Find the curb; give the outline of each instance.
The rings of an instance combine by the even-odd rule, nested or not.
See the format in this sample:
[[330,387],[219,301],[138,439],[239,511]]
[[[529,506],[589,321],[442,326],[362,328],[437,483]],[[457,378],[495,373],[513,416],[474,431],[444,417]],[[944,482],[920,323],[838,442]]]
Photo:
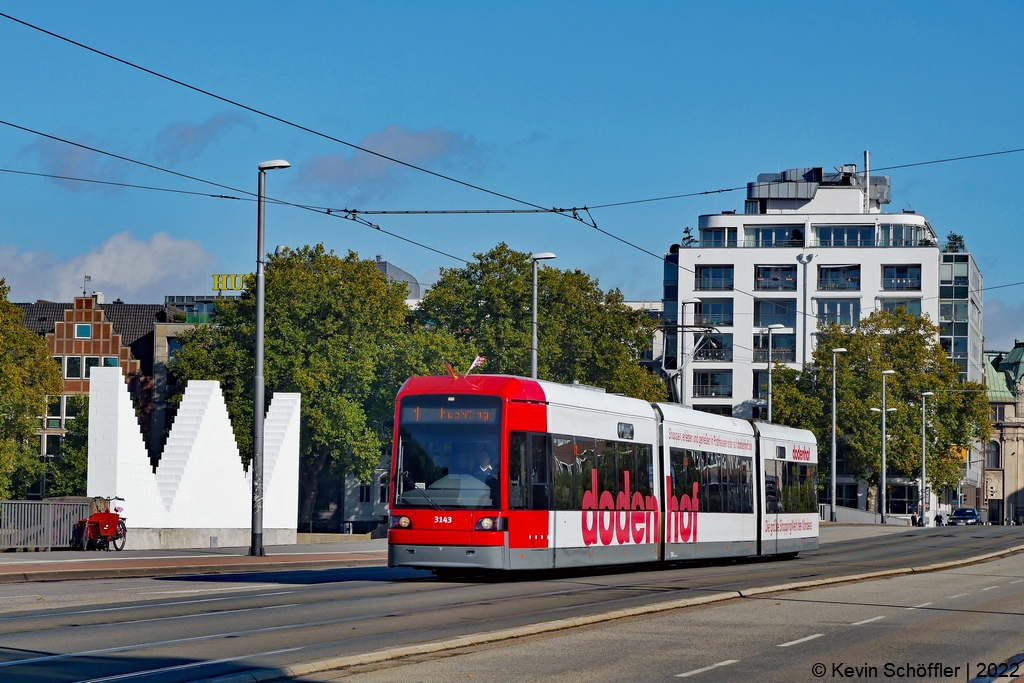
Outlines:
[[962,559],[914,567],[907,567],[733,591],[722,592],[700,597],[678,599],[593,615],[549,621],[506,629],[470,634],[445,641],[435,641],[299,664],[278,668],[260,668],[213,678],[199,679],[192,683],[253,683],[306,675],[318,672],[409,657],[561,630],[630,617],[766,594],[904,575],[937,571],[974,564],[1024,551],[1024,544],[1009,548]]
[[247,563],[204,565],[191,565],[94,569],[46,570],[22,572],[0,572],[0,585],[30,582],[51,582],[58,581],[133,578],[168,576],[223,574],[234,573],[262,573],[266,572],[315,569],[329,569],[381,564],[381,558],[352,559],[315,561]]

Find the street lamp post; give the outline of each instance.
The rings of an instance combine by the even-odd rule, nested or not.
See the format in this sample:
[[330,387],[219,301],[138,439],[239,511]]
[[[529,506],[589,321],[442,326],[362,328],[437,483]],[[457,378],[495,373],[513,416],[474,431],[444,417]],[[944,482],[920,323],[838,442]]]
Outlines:
[[840,347],[832,350],[832,408],[831,455],[830,463],[831,485],[830,522],[837,522],[836,510],[837,498],[837,471],[836,420],[837,392],[836,385],[836,374],[837,354],[846,353],[848,349]]
[[256,283],[254,399],[253,406],[253,454],[251,466],[252,480],[252,517],[251,540],[249,555],[256,556],[266,555],[263,545],[263,457],[264,435],[264,340],[265,294],[264,262],[265,206],[265,174],[267,170],[281,169],[290,167],[289,162],[279,159],[258,163],[258,216],[257,239]]
[[926,458],[926,397],[934,396],[934,392],[929,391],[921,392],[922,412],[921,453],[921,482],[919,498],[921,502],[921,513],[920,517],[922,526],[928,526],[926,511]]
[[538,288],[538,261],[543,260],[548,260],[556,258],[556,254],[549,252],[544,252],[531,255],[533,280],[532,281],[532,326],[531,349],[531,379],[537,379],[538,334],[538,314],[537,310]]
[[768,394],[767,399],[767,422],[772,423],[772,337],[773,331],[784,328],[784,324],[776,323],[768,326],[768,385],[767,390]]
[[[686,306],[691,303],[694,307],[694,317],[696,317],[696,305],[700,303],[700,298],[684,298],[679,303],[680,309],[679,328],[679,347],[681,351],[679,355],[677,375],[678,379],[678,400],[682,407],[687,407],[685,384],[687,366],[695,354],[699,345],[704,337],[702,333],[699,341],[695,343],[693,353],[687,354],[686,349],[686,336],[688,327],[686,323]],[[696,319],[693,324],[696,328]]]
[[895,408],[886,408],[886,380],[887,376],[895,374],[895,370],[884,370],[882,373],[882,394],[881,409],[871,408],[872,412],[881,412],[881,428],[882,432],[881,453],[881,474],[880,507],[881,523],[886,524],[886,498],[887,476],[886,451],[886,421],[887,413],[891,412],[895,412]]

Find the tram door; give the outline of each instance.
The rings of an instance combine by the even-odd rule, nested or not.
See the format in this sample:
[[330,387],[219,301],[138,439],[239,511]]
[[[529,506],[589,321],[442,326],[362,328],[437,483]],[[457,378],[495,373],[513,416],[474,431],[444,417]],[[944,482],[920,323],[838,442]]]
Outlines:
[[785,463],[771,458],[764,458],[765,492],[765,522],[762,527],[762,553],[767,554],[774,554],[778,552],[778,535],[779,513],[783,511],[782,495],[783,477]]

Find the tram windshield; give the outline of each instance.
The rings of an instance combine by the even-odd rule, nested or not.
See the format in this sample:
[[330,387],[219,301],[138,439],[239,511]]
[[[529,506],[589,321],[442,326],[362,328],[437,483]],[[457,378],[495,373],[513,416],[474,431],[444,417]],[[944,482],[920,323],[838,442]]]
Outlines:
[[457,395],[406,396],[401,400],[398,430],[399,444],[397,457],[394,507],[431,507],[437,509],[491,509],[499,507],[501,402],[497,397]]

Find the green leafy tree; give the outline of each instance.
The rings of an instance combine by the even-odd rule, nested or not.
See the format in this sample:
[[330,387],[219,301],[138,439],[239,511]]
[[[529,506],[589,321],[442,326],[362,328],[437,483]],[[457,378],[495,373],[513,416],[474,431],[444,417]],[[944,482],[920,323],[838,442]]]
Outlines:
[[[780,423],[813,430],[824,453],[831,439],[832,348],[847,348],[837,362],[837,449],[845,456],[847,467],[857,476],[877,484],[881,473],[881,432],[879,415],[868,408],[881,406],[881,371],[891,369],[897,372],[887,377],[887,407],[897,409],[887,417],[887,469],[912,477],[920,471],[921,443],[921,392],[936,392],[927,402],[927,473],[933,487],[956,487],[963,464],[962,449],[987,438],[990,426],[987,398],[982,384],[959,381],[959,367],[950,361],[937,341],[939,329],[926,316],[916,317],[899,307],[896,312],[877,311],[861,320],[857,328],[832,324],[820,331],[812,362],[800,372],[783,370],[773,377],[773,417]],[[822,459],[823,469],[827,470],[827,459]]]
[[89,397],[73,395],[67,397],[66,411],[67,415],[76,415],[75,419],[66,420],[66,431],[62,441],[61,454],[50,461],[47,480],[49,496],[85,496],[87,492],[88,450],[88,411]]
[[691,248],[697,246],[698,241],[691,228],[687,226],[684,231],[679,245],[684,248]]
[[9,499],[22,494],[25,487],[32,482],[42,473],[44,466],[39,454],[39,417],[46,412],[48,395],[60,395],[64,389],[61,371],[51,355],[44,339],[24,326],[22,311],[8,301],[9,288],[4,280],[0,278],[0,499]]
[[[658,322],[643,312],[627,307],[619,290],[601,291],[596,280],[579,270],[561,270],[543,265],[538,276],[538,377],[561,382],[577,381],[646,400],[664,400],[667,390],[661,381],[638,364],[639,354],[649,347]],[[486,372],[527,376],[530,370],[532,274],[531,254],[514,251],[503,242],[463,268],[445,269],[423,299],[418,313],[427,323],[468,343],[476,352],[487,357]]]
[[[265,378],[267,403],[275,392],[297,392],[302,394],[302,418],[300,438],[300,518],[307,519],[315,507],[321,475],[341,478],[349,474],[368,482],[381,456],[387,435],[382,425],[393,416],[395,393],[410,374],[436,374],[443,366],[439,357],[449,354],[454,362],[465,362],[470,352],[449,336],[428,334],[417,326],[405,302],[406,284],[388,280],[371,260],[361,260],[353,251],[342,257],[318,245],[288,251],[281,257],[269,257],[266,269]],[[255,279],[250,275],[243,295],[218,302],[209,325],[200,326],[180,337],[182,345],[169,366],[178,380],[177,403],[189,379],[215,379],[221,381],[242,458],[248,464],[252,449],[252,383],[254,364]]]

